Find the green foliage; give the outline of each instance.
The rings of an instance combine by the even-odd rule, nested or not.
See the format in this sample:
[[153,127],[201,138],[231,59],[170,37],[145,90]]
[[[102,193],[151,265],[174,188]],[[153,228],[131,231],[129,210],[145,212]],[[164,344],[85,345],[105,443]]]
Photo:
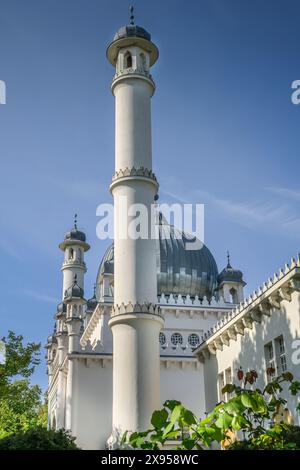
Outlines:
[[2,339],[6,346],[6,362],[0,365],[0,438],[22,431],[26,431],[31,428],[39,425],[46,426],[46,422],[45,405],[42,405],[42,395],[40,387],[30,384],[30,378],[39,362],[40,344],[33,343],[23,344],[23,337],[15,335],[12,331],[9,331],[7,337]]
[[[300,428],[292,427],[278,419],[280,409],[286,402],[280,395],[282,388],[281,384],[285,382],[290,383],[289,390],[292,395],[297,395],[300,389],[300,383],[293,380],[293,375],[289,372],[285,372],[280,376],[272,380],[263,390],[252,388],[258,376],[255,370],[251,370],[245,374],[241,374],[241,369],[239,373],[240,380],[243,380],[243,386],[228,384],[223,388],[222,393],[233,394],[227,402],[221,401],[205,419],[197,419],[195,415],[178,401],[169,401],[165,402],[162,409],[154,412],[151,419],[152,428],[143,432],[136,432],[131,434],[125,433],[122,440],[123,446],[135,449],[150,449],[157,450],[162,448],[167,441],[176,440],[176,449],[202,449],[209,448],[214,443],[222,443],[224,447],[232,449],[272,449],[276,450],[287,449],[300,449]],[[232,437],[237,431],[241,431],[248,436],[243,441],[233,442]]]
[[36,427],[36,428],[21,432],[15,434],[2,439],[0,439],[0,450],[60,450],[58,449],[67,450],[74,450],[78,449],[75,443],[75,439],[70,434],[63,430],[56,431],[52,430],[48,430],[42,427]]
[[0,364],[0,397],[3,397],[7,392],[12,381],[16,376],[20,376],[24,378],[29,378],[33,373],[36,367],[40,362],[40,344],[31,342],[24,346],[23,343],[23,337],[20,335],[16,335],[11,331],[9,331],[7,337],[3,337],[2,340],[4,342],[6,351],[6,360],[4,364]]

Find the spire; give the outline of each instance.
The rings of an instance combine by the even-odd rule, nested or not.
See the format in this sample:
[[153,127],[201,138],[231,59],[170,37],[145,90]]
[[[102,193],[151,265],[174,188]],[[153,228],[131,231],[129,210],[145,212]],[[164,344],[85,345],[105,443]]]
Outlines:
[[94,293],[93,298],[96,298],[96,285],[97,285],[95,282],[94,287]]
[[134,7],[132,4],[129,8],[130,16],[130,25],[133,26],[135,25],[134,8]]
[[77,231],[77,213],[75,213],[74,218],[74,227]]
[[232,269],[232,267],[230,263],[230,254],[228,249],[227,251],[227,267],[228,269]]

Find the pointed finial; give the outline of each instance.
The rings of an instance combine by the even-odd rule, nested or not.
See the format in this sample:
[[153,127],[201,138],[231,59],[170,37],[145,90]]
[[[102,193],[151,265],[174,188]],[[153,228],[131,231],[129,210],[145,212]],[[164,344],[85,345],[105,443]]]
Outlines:
[[95,282],[94,287],[94,298],[96,298],[96,285],[97,285]]
[[135,19],[133,11],[134,13],[134,7],[132,4],[129,8],[130,14],[130,25],[133,25],[131,26],[135,25]]
[[77,213],[75,213],[74,220],[74,228],[77,229]]
[[227,264],[227,268],[231,268],[230,259],[230,254],[228,249],[227,252],[227,262],[228,260]]

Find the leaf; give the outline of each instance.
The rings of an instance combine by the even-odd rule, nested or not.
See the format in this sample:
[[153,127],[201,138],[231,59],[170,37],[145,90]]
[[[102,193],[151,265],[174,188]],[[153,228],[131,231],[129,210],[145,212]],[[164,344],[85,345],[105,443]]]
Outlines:
[[283,379],[287,381],[292,382],[293,380],[293,374],[291,372],[287,371],[285,372],[283,372],[282,375]]
[[244,416],[240,415],[241,416],[235,416],[232,421],[232,427],[234,430],[238,430],[247,428],[252,425],[251,424]]
[[179,430],[175,430],[171,432],[170,432],[166,435],[164,435],[164,439],[167,438],[165,439],[170,439],[177,438],[181,431],[178,429]]
[[222,394],[228,393],[232,393],[235,389],[236,388],[235,385],[231,384],[226,384],[222,389]]
[[183,439],[182,444],[184,449],[189,450],[193,449],[195,445],[195,441],[196,440],[188,438],[190,439]]
[[155,429],[160,429],[166,424],[168,417],[168,412],[164,409],[160,410],[157,410],[153,412],[151,420],[151,424],[153,425]]
[[227,413],[226,412],[219,414],[219,417],[215,423],[216,426],[221,429],[228,429],[231,425],[233,417]]
[[196,419],[193,413],[189,410],[185,409],[183,412],[183,420],[185,424],[189,425],[196,424]]
[[293,396],[297,395],[300,390],[300,382],[296,381],[294,381],[294,383],[293,381],[289,387],[289,390]]
[[173,425],[178,421],[181,416],[181,414],[184,409],[184,407],[180,404],[181,405],[176,405],[172,412],[171,416],[170,421]]
[[235,415],[241,413],[243,410],[244,412],[244,407],[241,402],[236,401],[232,400],[225,404],[224,407],[225,411],[229,413],[230,414]]
[[257,400],[256,401],[252,394],[244,392],[241,396],[241,401],[244,406],[253,410],[256,411],[258,407]]
[[181,402],[180,402],[176,400],[168,400],[162,405],[167,408],[171,411],[173,411],[173,410],[176,406],[181,405]]
[[163,438],[164,438],[173,430],[174,426],[174,425],[171,421],[166,427],[163,434]]

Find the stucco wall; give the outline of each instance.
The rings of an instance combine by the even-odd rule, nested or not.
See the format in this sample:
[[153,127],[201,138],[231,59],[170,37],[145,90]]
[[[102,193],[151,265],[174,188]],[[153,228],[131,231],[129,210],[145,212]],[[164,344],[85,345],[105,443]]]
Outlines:
[[[293,340],[300,338],[300,294],[294,291],[290,303],[286,300],[282,301],[280,310],[274,308],[269,318],[264,315],[261,323],[254,322],[252,330],[246,328],[243,335],[237,335],[237,340],[230,340],[229,346],[223,345],[223,351],[217,350],[216,355],[211,354],[209,359],[206,359],[204,363],[204,375],[206,394],[206,408],[211,409],[214,405],[216,400],[218,400],[218,374],[231,367],[234,379],[237,383],[236,374],[237,369],[241,366],[245,372],[250,369],[254,369],[258,372],[259,378],[254,386],[263,387],[266,383],[266,374],[265,345],[271,341],[283,335],[285,346],[287,366],[287,370],[293,373],[295,380],[300,380],[300,366],[292,363],[292,355],[295,350],[292,346]],[[295,423],[299,423],[299,417],[295,410],[297,402],[294,398],[291,399],[285,388],[282,395],[289,400],[288,407],[294,415]]]

